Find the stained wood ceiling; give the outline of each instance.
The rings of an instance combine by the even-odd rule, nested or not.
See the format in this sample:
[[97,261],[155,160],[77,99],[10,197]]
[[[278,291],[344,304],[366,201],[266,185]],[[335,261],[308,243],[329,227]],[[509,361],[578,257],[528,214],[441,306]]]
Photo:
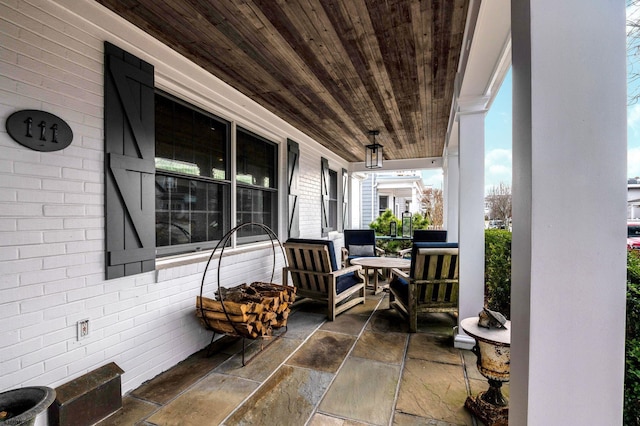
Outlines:
[[384,146],[385,159],[406,159],[442,156],[468,7],[468,0],[112,0],[96,0],[190,59],[350,162],[363,162],[365,145],[371,143],[368,129],[381,130],[376,140]]

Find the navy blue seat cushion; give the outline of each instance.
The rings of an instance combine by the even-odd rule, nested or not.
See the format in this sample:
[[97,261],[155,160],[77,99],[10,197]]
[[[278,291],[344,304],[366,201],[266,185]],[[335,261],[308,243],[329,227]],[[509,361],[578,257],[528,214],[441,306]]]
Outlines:
[[349,273],[339,276],[336,281],[336,293],[339,294],[357,284],[359,284],[362,282],[358,276],[353,272],[349,272]]
[[389,283],[390,288],[393,289],[397,296],[402,299],[405,304],[408,302],[408,281],[401,277],[394,275],[393,279]]
[[[314,244],[325,245],[328,249],[333,271],[337,271],[338,269],[333,242],[329,240],[315,239],[300,239],[292,238],[287,241],[287,243],[291,243]],[[338,294],[350,288],[354,285],[362,282],[355,272],[352,272],[339,276],[336,281],[336,292]]]

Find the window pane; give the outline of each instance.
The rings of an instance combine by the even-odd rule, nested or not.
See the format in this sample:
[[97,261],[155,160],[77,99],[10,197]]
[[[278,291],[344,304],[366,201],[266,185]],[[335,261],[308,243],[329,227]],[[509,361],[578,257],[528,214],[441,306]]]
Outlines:
[[329,170],[330,182],[330,186],[329,191],[330,189],[329,198],[332,200],[337,200],[338,196],[337,174],[337,172],[333,170]]
[[336,230],[337,228],[337,201],[335,200],[330,200],[329,203],[329,226],[332,230]]
[[228,210],[228,206],[230,205],[228,192],[230,186],[221,184],[217,185],[210,185],[208,187],[208,194],[207,201],[208,205],[207,212],[207,241],[216,241],[221,239],[226,231],[230,229],[229,223],[229,219],[225,220],[225,214]]
[[188,218],[189,214],[188,205],[184,202],[188,197],[188,181],[184,179],[158,175],[156,177],[156,245],[160,246],[190,243],[191,239],[191,232]]
[[156,145],[156,164],[158,164],[158,160],[162,160],[160,163],[168,166],[174,158],[173,130],[172,125],[173,102],[164,97],[156,96],[155,99],[155,121],[156,125],[155,129]]
[[256,136],[242,130],[238,130],[237,135],[237,181],[245,184],[268,188],[276,188],[276,146]]
[[329,170],[329,200],[328,205],[329,209],[328,214],[328,228],[331,230],[337,230],[337,200],[338,194],[337,187],[338,189],[337,180],[337,172],[333,170]]
[[221,239],[225,231],[224,206],[228,206],[227,184],[210,183],[156,174],[156,245],[160,247],[192,243],[215,241]]
[[199,175],[200,171],[194,160],[193,137],[193,115],[192,110],[178,103],[174,103],[173,117],[173,130],[174,160],[178,169],[172,171],[188,174]]
[[188,106],[161,95],[156,94],[156,169],[178,173],[220,179],[227,179],[227,158],[229,135],[229,124]]
[[[238,188],[237,199],[237,225],[253,222],[263,224],[269,227],[275,232],[277,232],[276,213],[277,193],[273,191],[257,189],[242,188]],[[245,227],[238,231],[238,237],[245,237],[266,235],[263,229],[259,227]],[[250,241],[240,240],[242,244]],[[256,241],[256,239],[252,239],[251,241]]]
[[212,118],[196,112],[194,120],[194,145],[195,161],[200,172],[200,176],[209,177],[217,179],[226,179],[226,151],[227,127],[225,123],[219,122]]
[[382,211],[388,209],[388,197],[386,196],[380,196],[379,199],[379,209]]

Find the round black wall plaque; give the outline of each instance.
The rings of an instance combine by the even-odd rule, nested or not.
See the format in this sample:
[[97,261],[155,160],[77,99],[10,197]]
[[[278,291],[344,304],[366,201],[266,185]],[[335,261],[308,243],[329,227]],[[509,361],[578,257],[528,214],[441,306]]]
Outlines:
[[65,148],[71,144],[73,137],[73,133],[70,127],[65,121],[53,114],[44,111],[36,110],[22,110],[14,113],[9,116],[6,121],[6,127],[7,131],[12,138],[19,143],[24,146],[37,151],[47,152],[61,150]]

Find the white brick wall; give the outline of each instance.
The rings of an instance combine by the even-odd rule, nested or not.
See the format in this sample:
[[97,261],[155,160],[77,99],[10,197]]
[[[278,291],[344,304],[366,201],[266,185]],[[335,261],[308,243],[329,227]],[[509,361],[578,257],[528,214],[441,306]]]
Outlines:
[[[116,21],[96,2],[88,0],[17,0],[0,3],[0,118],[3,123],[12,112],[26,108],[46,110],[64,119],[74,131],[73,143],[62,151],[43,153],[24,148],[8,136],[3,125],[0,129],[0,357],[0,391],[27,385],[57,386],[109,362],[115,362],[124,370],[123,391],[129,391],[205,346],[212,335],[199,325],[194,313],[195,296],[199,295],[205,260],[111,281],[104,281],[103,148],[103,41],[108,40],[154,64],[160,81],[167,85],[177,82],[173,92],[180,94],[184,87],[205,86],[207,91],[181,93],[185,100],[201,100],[199,105],[259,132],[272,135],[281,144],[290,136],[301,143],[300,220],[302,237],[320,238],[320,156],[332,156],[304,135],[252,103],[242,110],[237,99],[222,98],[216,93],[232,93],[229,88],[122,21]],[[222,262],[221,285],[228,286],[270,278],[273,262],[270,248],[226,254]],[[210,294],[217,289],[216,272],[219,262],[214,258],[206,275],[205,293]],[[80,341],[76,340],[76,321],[90,318],[90,336]],[[276,253],[275,281],[280,282],[282,254]],[[331,167],[338,170],[347,165],[334,158]],[[287,176],[283,166],[280,175]]]

